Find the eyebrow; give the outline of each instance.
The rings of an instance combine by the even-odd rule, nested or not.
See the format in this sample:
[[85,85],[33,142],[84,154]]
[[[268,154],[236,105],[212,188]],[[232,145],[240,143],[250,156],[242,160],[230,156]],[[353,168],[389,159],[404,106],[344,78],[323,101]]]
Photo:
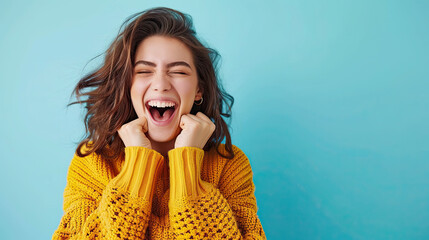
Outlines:
[[[167,68],[170,68],[176,66],[185,66],[191,69],[192,69],[190,65],[187,63],[183,61],[175,61],[177,62],[173,62],[166,64]],[[155,63],[143,60],[139,60],[133,65],[135,66],[139,64],[147,65],[152,67],[156,67],[157,65]]]

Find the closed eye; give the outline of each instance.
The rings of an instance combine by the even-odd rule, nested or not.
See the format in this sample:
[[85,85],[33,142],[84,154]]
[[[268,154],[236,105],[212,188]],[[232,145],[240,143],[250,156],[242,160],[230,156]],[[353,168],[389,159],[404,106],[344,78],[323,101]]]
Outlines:
[[[136,74],[149,74],[153,72],[150,71],[137,71]],[[170,72],[170,74],[174,74],[185,75],[189,75],[185,72]]]
[[187,73],[183,72],[172,72],[172,74],[176,74],[187,75]]

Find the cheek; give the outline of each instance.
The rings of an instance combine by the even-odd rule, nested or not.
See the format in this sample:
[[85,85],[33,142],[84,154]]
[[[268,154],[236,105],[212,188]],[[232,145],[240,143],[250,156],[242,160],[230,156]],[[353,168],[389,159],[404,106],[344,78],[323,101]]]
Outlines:
[[195,78],[194,80],[188,81],[184,81],[179,83],[175,85],[175,88],[177,91],[181,96],[182,100],[189,99],[194,99],[197,92],[197,81]]
[[181,99],[182,104],[189,112],[192,107],[196,93],[197,93],[197,88],[196,84],[188,83],[184,84],[182,84],[178,86],[176,86],[176,90],[179,92]]
[[134,109],[139,117],[143,115],[144,113],[143,98],[147,88],[146,84],[137,81],[133,83],[133,84],[130,91],[131,97],[132,102]]

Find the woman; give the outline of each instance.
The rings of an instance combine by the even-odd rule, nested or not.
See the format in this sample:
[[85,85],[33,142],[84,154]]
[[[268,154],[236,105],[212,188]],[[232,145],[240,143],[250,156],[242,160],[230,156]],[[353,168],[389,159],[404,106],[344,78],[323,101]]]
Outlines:
[[222,117],[230,117],[233,98],[223,90],[217,80],[216,71],[217,54],[214,50],[204,47],[196,37],[190,16],[168,8],[154,8],[131,17],[123,24],[124,28],[106,52],[104,64],[97,70],[81,79],[74,90],[79,102],[86,106],[87,112],[85,119],[87,138],[80,143],[69,168],[64,196],[64,214],[58,227],[52,239],[266,239],[258,216],[251,167],[247,158],[240,149],[232,145],[228,128]]

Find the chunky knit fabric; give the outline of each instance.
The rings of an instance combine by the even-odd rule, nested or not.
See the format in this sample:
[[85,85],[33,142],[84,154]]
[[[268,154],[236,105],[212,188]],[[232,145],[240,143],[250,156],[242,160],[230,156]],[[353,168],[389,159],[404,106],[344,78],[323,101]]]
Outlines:
[[[235,157],[230,160],[222,157],[214,150],[206,152],[198,148],[186,147],[169,150],[168,161],[156,151],[142,147],[125,147],[125,156],[112,161],[106,161],[96,154],[81,158],[75,155],[68,170],[67,183],[64,193],[64,213],[58,228],[51,239],[267,239],[257,216],[257,207],[254,192],[255,188],[252,178],[252,170],[248,159],[241,150],[233,146]],[[222,144],[221,151],[225,151]]]

